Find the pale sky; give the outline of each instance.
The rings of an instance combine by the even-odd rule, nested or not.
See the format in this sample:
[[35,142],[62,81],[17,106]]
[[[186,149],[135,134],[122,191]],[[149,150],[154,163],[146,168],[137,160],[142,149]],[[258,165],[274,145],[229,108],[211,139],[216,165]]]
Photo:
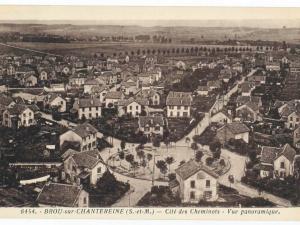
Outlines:
[[78,24],[103,24],[126,25],[137,25],[152,26],[156,25],[167,26],[219,26],[235,26],[280,27],[284,25],[288,27],[300,27],[300,8],[258,8],[208,7],[153,7],[99,6],[0,6],[0,21],[13,21],[22,20],[18,22],[29,20],[32,22],[51,23],[59,23],[63,22]]

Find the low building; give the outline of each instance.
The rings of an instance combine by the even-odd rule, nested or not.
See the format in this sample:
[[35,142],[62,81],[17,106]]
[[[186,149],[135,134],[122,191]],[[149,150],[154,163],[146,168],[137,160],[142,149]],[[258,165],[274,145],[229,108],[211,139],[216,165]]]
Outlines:
[[147,99],[149,103],[149,106],[156,106],[160,105],[161,101],[161,97],[158,91],[151,89],[147,89],[149,90],[140,90],[136,95],[136,97],[140,98]]
[[59,112],[66,112],[66,100],[63,98],[58,94],[52,93],[54,94],[47,94],[49,95],[45,96],[44,103],[44,107],[47,108],[52,109],[56,108],[58,111]]
[[91,185],[95,186],[99,178],[101,178],[106,170],[106,166],[98,150],[92,150],[88,151],[80,152],[70,149],[68,149],[63,155],[65,180],[68,182],[80,184],[85,185]]
[[37,198],[37,202],[39,207],[88,207],[89,205],[89,195],[85,190],[84,191],[82,186],[78,186],[74,185],[58,183],[54,183],[50,182],[52,183],[46,183]]
[[84,123],[79,125],[78,125],[72,129],[60,135],[59,139],[60,141],[60,149],[62,150],[70,148],[74,146],[74,145],[78,148],[73,148],[79,151],[86,151],[95,149],[97,146],[97,129],[88,123]]
[[91,78],[87,78],[84,83],[84,93],[90,94],[92,93],[92,89],[95,87],[96,87],[100,86],[100,82],[96,79]]
[[209,92],[209,88],[206,86],[198,86],[197,90],[196,91],[198,95],[204,96],[208,96]]
[[107,93],[105,97],[105,106],[106,108],[110,108],[118,105],[118,102],[123,99],[124,99],[124,94],[122,92],[118,91],[111,91]]
[[148,107],[149,103],[147,99],[139,99],[129,98],[131,99],[120,100],[118,103],[118,116],[129,115],[133,117],[136,117],[142,114],[143,110],[145,115],[149,114],[148,113]]
[[190,92],[169,92],[169,93],[166,100],[167,112],[167,117],[190,117],[190,113],[192,101],[192,97]]
[[247,143],[249,143],[249,133],[250,129],[244,124],[239,122],[235,122],[227,124],[226,124],[217,130],[217,132],[216,136],[223,145],[231,139],[242,140]]
[[12,108],[7,108],[3,113],[3,118],[2,125],[8,127],[13,128],[28,127],[36,124],[36,121],[35,116],[38,111],[37,107],[33,105],[29,105],[29,106],[22,104],[16,104],[11,107]]
[[78,119],[95,119],[101,117],[101,114],[102,110],[101,111],[102,104],[99,98],[82,98],[75,100],[75,101],[73,105],[73,109],[77,111],[78,115]]
[[200,200],[209,201],[216,201],[218,198],[218,175],[214,172],[204,165],[193,160],[190,160],[175,170],[176,176],[176,180],[171,182],[170,187],[173,193],[177,194],[180,198],[183,203],[199,203]]
[[287,120],[285,123],[285,127],[290,129],[294,129],[299,126],[300,122],[300,111],[296,110],[294,111],[288,115]]
[[256,103],[252,102],[247,102],[246,104],[242,105],[237,108],[236,109],[236,118],[240,119],[238,120],[241,121],[249,121],[251,122],[262,121],[262,115],[260,114],[259,107]]
[[300,126],[296,128],[293,132],[293,142],[294,148],[295,146],[298,150],[300,147]]
[[222,110],[216,113],[216,114],[212,116],[210,122],[216,122],[221,124],[232,123],[233,119],[233,116],[231,110],[225,111],[227,110]]
[[261,151],[260,160],[260,176],[263,177],[271,177],[276,178],[283,179],[288,176],[293,176],[294,174],[294,164],[296,153],[296,152],[289,144],[285,144],[284,146],[280,148],[267,146],[263,146]]
[[138,125],[139,123],[139,130],[145,135],[149,138],[149,137],[156,136],[156,135],[163,136],[164,126],[164,118],[161,116],[141,116],[140,115]]

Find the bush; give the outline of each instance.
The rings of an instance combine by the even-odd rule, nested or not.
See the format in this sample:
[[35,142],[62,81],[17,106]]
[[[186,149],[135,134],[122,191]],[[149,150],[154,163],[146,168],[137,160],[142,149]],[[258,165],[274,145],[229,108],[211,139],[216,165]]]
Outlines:
[[206,157],[206,165],[211,166],[213,162],[214,161],[212,157],[208,157],[207,159]]

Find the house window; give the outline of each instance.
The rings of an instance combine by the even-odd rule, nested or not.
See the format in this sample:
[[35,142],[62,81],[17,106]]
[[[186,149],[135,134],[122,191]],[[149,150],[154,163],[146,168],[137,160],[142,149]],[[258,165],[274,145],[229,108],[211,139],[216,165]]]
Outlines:
[[296,118],[296,121],[299,122],[299,118]]
[[96,111],[98,111],[98,107],[96,107]]
[[290,117],[290,121],[293,121],[293,117]]
[[160,126],[158,124],[155,128],[155,131],[159,131],[160,130]]
[[32,113],[30,111],[29,113],[29,117],[31,117]]
[[190,183],[190,187],[193,188],[195,188],[195,181],[193,179]]
[[132,106],[130,106],[129,109],[132,110]]
[[193,191],[191,192],[190,193],[190,199],[195,199],[195,192]]
[[31,119],[29,119],[29,124],[32,124],[33,120]]
[[23,113],[23,117],[26,117],[26,115],[27,114]]
[[136,110],[138,110],[138,106],[136,106]]
[[184,106],[184,110],[188,110],[188,106]]
[[183,117],[188,117],[188,113],[187,112],[183,112]]
[[210,187],[210,180],[206,180],[206,186],[207,188]]
[[180,117],[180,112],[177,112],[177,117]]
[[60,104],[63,105],[63,101],[61,101]]
[[101,167],[97,168],[97,173],[100,174],[101,172]]
[[92,118],[92,113],[89,113],[89,118]]
[[284,162],[281,162],[280,164],[280,168],[284,169],[285,167]]
[[205,191],[204,194],[205,199],[210,199],[212,196],[212,191]]
[[86,204],[87,204],[87,200],[85,196],[83,199],[83,203]]
[[90,112],[92,110],[90,106],[89,109]]
[[173,111],[171,111],[170,114],[171,117],[173,117]]
[[98,117],[98,113],[96,113],[96,117]]

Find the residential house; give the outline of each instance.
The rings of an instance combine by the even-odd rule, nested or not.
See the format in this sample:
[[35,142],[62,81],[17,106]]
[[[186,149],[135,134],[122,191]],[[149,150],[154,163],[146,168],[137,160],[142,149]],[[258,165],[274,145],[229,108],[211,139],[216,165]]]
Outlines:
[[234,122],[232,123],[228,123],[223,126],[217,130],[217,132],[216,136],[221,143],[224,144],[230,140],[231,139],[242,140],[247,143],[249,143],[249,133],[250,129],[244,124],[239,122]]
[[100,84],[98,80],[93,78],[87,78],[84,83],[84,93],[90,94],[92,93],[92,89],[96,87],[100,86]]
[[250,101],[245,104],[240,106],[237,108],[236,109],[236,118],[237,118],[241,121],[252,121],[250,122],[262,121],[262,116],[260,113],[259,106],[255,103]]
[[290,68],[290,72],[293,73],[299,73],[300,71],[300,62],[296,61],[292,61],[294,62],[290,62],[289,66]]
[[219,80],[214,80],[212,81],[208,81],[207,83],[207,87],[210,89],[208,90],[220,89],[222,86],[222,82]]
[[101,76],[98,78],[101,79],[106,83],[104,84],[109,85],[116,84],[118,81],[118,75],[114,73],[111,71],[105,71],[101,72]]
[[262,107],[262,102],[261,97],[255,96],[243,96],[239,95],[236,100],[236,107],[240,107],[240,106],[244,105],[249,102],[256,104],[258,107]]
[[125,79],[121,84],[120,88],[123,93],[128,96],[132,96],[136,94],[140,89],[139,87],[138,89],[138,82],[136,77],[129,77]]
[[254,85],[250,82],[245,82],[241,84],[240,87],[240,91],[242,96],[251,96],[252,91],[255,89],[255,85]]
[[149,103],[149,106],[159,106],[161,102],[161,96],[159,92],[160,91],[157,91],[153,89],[149,89],[147,90],[140,90],[136,95],[137,98],[140,98],[147,99]]
[[1,94],[0,97],[0,119],[1,117],[0,121],[2,121],[3,112],[8,108],[12,107],[15,103],[15,101],[11,97]]
[[272,177],[276,178],[283,179],[288,176],[293,176],[294,174],[294,164],[296,153],[296,152],[289,144],[285,144],[283,147],[277,148],[278,147],[263,146],[261,151],[260,160],[260,176],[263,177]]
[[266,64],[266,70],[273,71],[280,71],[280,63],[278,62],[266,62],[265,66]]
[[233,119],[232,111],[230,110],[222,110],[218,112],[211,117],[210,122],[214,122],[222,124],[231,123],[232,123]]
[[53,93],[45,96],[44,103],[44,107],[46,108],[53,109],[57,109],[59,113],[60,112],[66,112],[66,100],[59,95],[60,94]]
[[167,117],[190,117],[190,113],[192,101],[192,97],[190,92],[174,92],[170,91],[168,95],[166,100],[167,112]]
[[107,94],[109,90],[107,86],[95,86],[91,88],[91,97],[100,99],[100,102],[103,103],[104,103],[106,95]]
[[209,201],[216,201],[218,198],[218,175],[206,166],[193,160],[191,160],[178,167],[175,171],[176,175],[176,179],[170,182],[169,185],[173,193],[177,194],[180,198],[182,203],[199,203],[200,200]]
[[22,78],[20,82],[21,85],[27,87],[32,87],[37,85],[37,77],[35,76],[31,73],[26,73]]
[[120,91],[111,91],[107,92],[107,93],[105,97],[105,106],[106,108],[110,108],[114,106],[117,106],[119,101],[124,99],[124,94]]
[[298,126],[293,132],[293,142],[294,148],[295,146],[298,150],[300,147],[300,126]]
[[148,107],[149,103],[147,99],[138,98],[134,99],[135,98],[132,98],[128,99],[120,100],[118,103],[118,115],[120,116],[127,115],[125,114],[132,116],[132,117],[136,117],[142,114],[143,110],[145,115],[147,115],[148,111]]
[[198,95],[204,96],[208,96],[209,92],[209,88],[206,86],[198,86],[197,90],[196,91]]
[[81,73],[75,73],[75,74],[69,77],[69,85],[71,86],[75,86],[79,87],[84,85],[86,80],[87,79],[85,74]]
[[91,98],[82,98],[76,99],[73,105],[73,109],[77,111],[78,113],[78,119],[93,119],[101,117],[101,111],[102,103],[99,98],[95,98],[89,97]]
[[162,137],[163,136],[164,126],[164,120],[163,116],[140,116],[139,119],[138,123],[139,125],[139,130],[145,135],[149,138],[153,136],[157,136],[158,135]]
[[37,106],[32,105],[26,106],[28,105],[20,104],[15,104],[11,107],[6,109],[3,113],[3,118],[2,125],[8,127],[12,128],[27,127],[37,124],[36,123],[35,115],[38,110]]
[[88,207],[89,205],[89,194],[84,190],[82,186],[73,185],[69,184],[55,183],[49,182],[51,183],[46,183],[37,198],[37,202],[39,207]]
[[262,75],[253,75],[249,77],[248,78],[248,82],[251,82],[256,86],[264,85],[266,82],[266,75],[260,74]]
[[299,126],[300,122],[300,111],[296,110],[294,111],[290,114],[288,115],[287,120],[285,123],[285,127],[290,129],[294,129]]
[[107,169],[105,164],[98,150],[92,150],[88,151],[80,152],[70,149],[69,149],[63,154],[64,166],[64,170],[65,180],[68,182],[80,184],[85,185],[91,185],[96,186],[98,179],[102,177],[104,173]]
[[67,148],[65,147],[71,148],[68,146],[73,146],[71,145],[77,146],[73,149],[83,152],[81,151],[86,151],[95,149],[97,146],[97,129],[88,123],[85,122],[85,123],[78,125],[70,130],[60,135],[60,149],[63,150]]

